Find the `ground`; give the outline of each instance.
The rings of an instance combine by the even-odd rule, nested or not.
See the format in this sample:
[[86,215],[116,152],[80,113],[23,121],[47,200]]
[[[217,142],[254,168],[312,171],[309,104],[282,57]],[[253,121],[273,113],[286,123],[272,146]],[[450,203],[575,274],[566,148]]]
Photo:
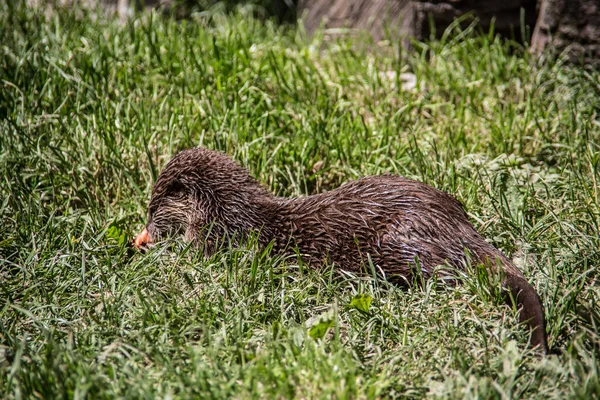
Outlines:
[[[402,397],[479,398],[596,398],[600,395],[599,264],[600,72],[563,63],[559,54],[544,53],[538,60],[520,46],[473,27],[449,32],[441,40],[400,49],[394,41],[372,42],[361,36],[329,38],[330,31],[308,38],[301,29],[255,20],[246,8],[229,15],[202,13],[180,21],[154,14],[136,15],[124,23],[77,8],[36,11],[14,2],[0,3],[0,283],[0,398],[114,397],[239,398],[257,397],[344,398]],[[179,150],[200,145],[226,152],[245,166],[272,192],[286,197],[321,192],[367,174],[394,173],[423,181],[457,196],[482,235],[512,258],[541,296],[547,317],[550,345],[557,354],[541,357],[527,348],[527,331],[516,323],[517,311],[502,304],[497,278],[475,267],[455,288],[433,280],[406,290],[372,278],[367,265],[363,275],[351,276],[326,265],[315,271],[296,258],[284,258],[253,246],[225,247],[207,260],[180,240],[164,243],[143,254],[128,247],[132,237],[142,229],[152,185],[164,164]]]

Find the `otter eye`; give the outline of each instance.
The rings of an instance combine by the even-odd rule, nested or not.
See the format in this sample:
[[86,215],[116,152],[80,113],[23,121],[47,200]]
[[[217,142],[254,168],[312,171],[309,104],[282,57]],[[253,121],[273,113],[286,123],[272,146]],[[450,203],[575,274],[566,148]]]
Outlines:
[[179,181],[173,181],[168,185],[167,190],[166,192],[170,194],[176,194],[174,193],[180,194],[184,194],[186,191],[185,186]]

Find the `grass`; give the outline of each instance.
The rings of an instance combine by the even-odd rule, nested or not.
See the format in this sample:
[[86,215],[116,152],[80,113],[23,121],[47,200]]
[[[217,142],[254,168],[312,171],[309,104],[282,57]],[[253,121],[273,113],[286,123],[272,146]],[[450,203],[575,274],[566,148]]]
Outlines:
[[[505,398],[596,398],[600,397],[599,264],[600,72],[565,64],[549,53],[537,61],[520,46],[473,27],[401,51],[393,42],[372,43],[361,37],[326,40],[327,31],[308,39],[301,30],[261,22],[242,9],[232,15],[197,14],[189,21],[176,21],[153,14],[138,15],[122,25],[76,7],[46,13],[25,8],[22,3],[0,3],[0,327],[0,398],[298,397],[370,398],[374,397]],[[239,161],[275,194],[289,196],[321,192],[361,176],[389,172],[415,178],[452,193],[465,205],[475,226],[491,242],[512,257],[541,295],[547,314],[550,345],[561,354],[538,358],[526,348],[527,334],[516,322],[516,311],[503,305],[484,274],[471,274],[455,289],[431,281],[405,291],[366,276],[351,276],[326,266],[317,270],[249,244],[241,248],[224,248],[207,261],[180,240],[140,255],[126,244],[142,228],[152,183],[166,162],[179,150],[200,145],[224,151]],[[402,87],[401,73],[415,74],[416,88]]]

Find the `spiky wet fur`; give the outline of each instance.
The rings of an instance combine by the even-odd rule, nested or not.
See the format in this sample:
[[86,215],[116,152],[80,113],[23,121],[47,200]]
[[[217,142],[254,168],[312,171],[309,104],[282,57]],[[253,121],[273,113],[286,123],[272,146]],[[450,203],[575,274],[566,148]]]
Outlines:
[[520,319],[532,328],[531,344],[548,353],[543,309],[538,295],[519,270],[499,251],[487,242],[473,227],[460,203],[448,194],[422,183],[394,175],[370,176],[348,183],[330,192],[292,199],[278,198],[267,191],[243,168],[223,154],[205,149],[197,148],[180,152],[168,163],[155,184],[148,211],[147,231],[154,240],[166,235],[184,234],[187,240],[195,241],[208,253],[214,251],[216,243],[224,237],[245,238],[252,232],[260,232],[259,241],[264,245],[273,242],[275,252],[298,250],[305,261],[317,267],[327,260],[348,271],[360,271],[368,256],[388,280],[401,284],[411,284],[416,264],[425,280],[431,276],[436,266],[447,264],[456,269],[464,270],[469,261],[495,269],[500,264],[505,277],[504,286],[510,294],[506,298],[521,308]]

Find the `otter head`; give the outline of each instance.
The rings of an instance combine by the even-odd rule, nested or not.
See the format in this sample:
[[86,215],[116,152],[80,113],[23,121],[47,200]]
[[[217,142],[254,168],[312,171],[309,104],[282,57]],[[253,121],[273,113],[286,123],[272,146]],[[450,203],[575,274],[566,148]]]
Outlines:
[[180,162],[181,155],[170,161],[160,175],[153,189],[147,213],[147,222],[145,228],[134,240],[135,247],[140,248],[164,238],[181,235],[189,236],[188,229],[197,221],[201,211],[196,208],[194,202],[194,193],[197,186],[190,178],[191,177],[189,165]]
[[195,241],[201,239],[212,242],[216,237],[209,238],[200,234],[207,231],[205,227],[209,226],[213,236],[220,236],[227,232],[243,233],[261,224],[261,200],[269,195],[264,190],[249,174],[246,170],[223,154],[201,148],[196,148],[179,152],[165,167],[154,186],[148,209],[148,218],[145,229],[134,240],[134,246],[139,248],[170,236],[183,235],[187,241]]

